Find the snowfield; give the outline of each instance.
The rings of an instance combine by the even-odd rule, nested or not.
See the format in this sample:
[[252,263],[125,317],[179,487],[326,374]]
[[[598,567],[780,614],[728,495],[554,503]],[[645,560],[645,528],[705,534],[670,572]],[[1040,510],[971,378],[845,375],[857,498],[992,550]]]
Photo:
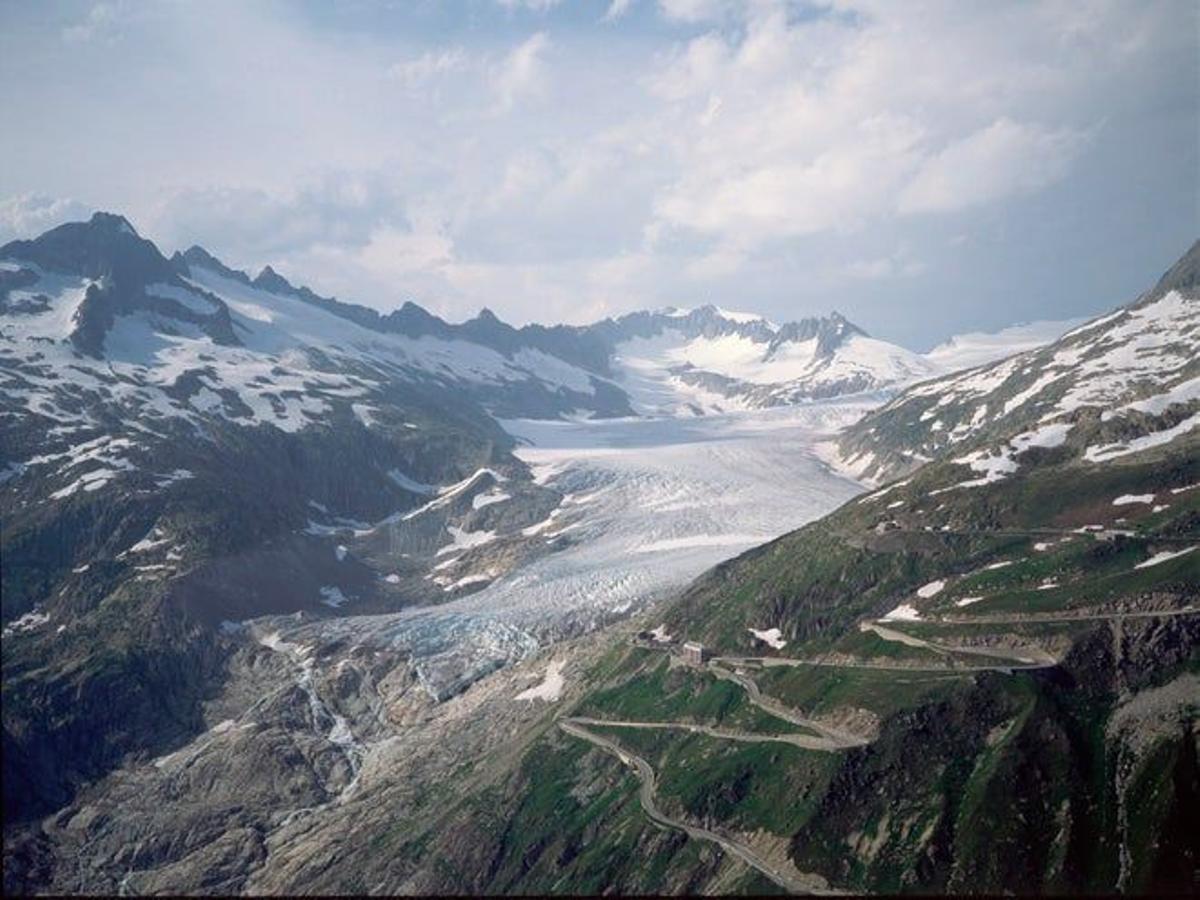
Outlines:
[[[1088,462],[1104,462],[1165,446],[1200,428],[1200,381],[1194,364],[1200,353],[1200,301],[1194,291],[1163,287],[1138,302],[1067,333],[1057,343],[914,386],[882,408],[867,427],[850,429],[838,444],[846,458],[842,464],[857,477],[884,480],[909,469],[909,463],[947,452],[990,431],[995,440],[953,459],[982,474],[943,490],[980,487],[1006,478],[1022,466],[1022,454],[1031,449],[1065,447],[1064,456],[1081,454]],[[1103,443],[1086,434],[1095,428],[1083,410],[1095,410],[1101,422],[1116,422],[1121,426],[1103,430]],[[962,350],[989,342],[965,336],[950,342]],[[1014,438],[999,438],[1021,428]]]
[[974,332],[957,335],[925,354],[926,358],[945,372],[953,372],[988,364],[1016,353],[1034,349],[1052,342],[1085,322],[1083,318],[1061,321],[1041,321],[1008,327],[997,332]]

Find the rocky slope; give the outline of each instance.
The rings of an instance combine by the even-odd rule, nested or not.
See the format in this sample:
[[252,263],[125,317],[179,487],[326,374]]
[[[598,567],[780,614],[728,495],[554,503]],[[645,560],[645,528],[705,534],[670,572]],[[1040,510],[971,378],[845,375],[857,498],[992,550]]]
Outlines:
[[[733,649],[753,646],[746,629],[779,626],[786,639],[808,639],[835,632],[864,614],[884,615],[912,595],[914,579],[946,580],[974,570],[987,556],[1011,547],[1028,557],[1068,539],[1080,543],[1082,556],[1065,555],[1061,563],[1087,574],[1086,545],[1109,538],[1140,542],[1140,555],[1153,557],[1156,539],[1184,541],[1197,530],[1194,486],[1200,479],[1197,451],[1200,398],[1192,396],[1200,350],[1200,298],[1193,275],[1199,251],[1195,246],[1156,288],[1130,306],[1045,348],[948,381],[921,383],[846,430],[841,445],[909,469],[909,475],[854,501],[823,520],[720,566],[692,587],[667,622]],[[977,397],[967,385],[997,382],[997,372],[1019,372],[1021,382],[1047,386],[1045,397],[1027,388],[1015,403],[1004,389]],[[921,446],[940,457],[915,469],[905,446]],[[966,424],[934,428],[935,416],[947,416],[956,409],[969,416]],[[1200,559],[1181,554],[1178,575],[1192,571]],[[946,387],[945,394],[932,394],[934,384]],[[970,607],[977,614],[988,607],[982,602]],[[1039,592],[1041,600],[1059,595]]]
[[448,577],[448,566],[489,540],[493,576],[553,547],[522,533],[562,499],[532,482],[525,466],[508,453],[513,443],[485,407],[559,410],[607,400],[599,382],[564,364],[542,365],[537,350],[519,350],[510,357],[454,338],[413,338],[372,330],[289,294],[275,292],[204,260],[167,260],[118,216],[102,215],[0,248],[0,452],[3,573],[5,810],[14,821],[59,806],[77,788],[134,754],[151,752],[199,728],[199,702],[220,680],[229,649],[223,623],[300,610],[326,616],[439,602],[481,584]]

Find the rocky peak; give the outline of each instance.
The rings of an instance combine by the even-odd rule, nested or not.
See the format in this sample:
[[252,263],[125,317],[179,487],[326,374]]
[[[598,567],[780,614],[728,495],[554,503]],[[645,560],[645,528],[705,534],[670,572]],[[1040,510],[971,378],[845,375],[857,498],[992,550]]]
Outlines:
[[[163,256],[153,242],[139,236],[125,217],[98,211],[89,221],[63,224],[32,240],[15,241],[0,248],[0,256],[35,264],[45,270],[91,281],[72,319],[69,341],[82,353],[97,358],[103,357],[105,340],[118,317],[139,314],[185,322],[201,329],[219,343],[238,344],[225,303],[205,295],[198,307],[163,294],[160,286],[201,294],[179,277],[187,268],[186,257],[178,254],[171,261]],[[206,306],[212,312],[201,312]]]
[[412,301],[405,301],[399,309],[382,318],[383,327],[387,330],[417,338],[427,335],[450,337],[452,332],[450,325]]
[[86,222],[68,223],[57,227],[32,240],[18,240],[0,247],[0,256],[32,262],[47,270],[94,279],[106,278],[118,282],[135,282],[168,281],[174,274],[173,268],[151,241],[141,238],[125,218],[111,213],[97,212]]
[[815,355],[820,358],[828,358],[847,340],[855,335],[867,336],[866,332],[835,311],[826,317],[811,317],[787,323],[781,326],[775,335],[767,354],[768,358],[784,344],[803,342],[816,339],[817,343]]
[[1181,258],[1164,274],[1151,292],[1147,300],[1157,299],[1174,289],[1183,293],[1194,293],[1200,291],[1200,240],[1197,240]]
[[182,253],[176,253],[172,260],[181,260],[186,268],[193,266],[205,268],[227,277],[245,284],[250,284],[251,280],[245,272],[229,267],[204,248],[194,244]]
[[463,323],[457,329],[461,336],[469,340],[489,346],[507,355],[511,355],[521,345],[520,337],[517,331],[502,321],[489,309],[484,307],[476,317]]
[[285,294],[293,294],[296,289],[287,279],[277,273],[271,266],[267,264],[252,281],[255,287],[274,293]]
[[117,214],[98,211],[91,218],[87,224],[90,228],[106,230],[138,238],[137,232],[126,218]]

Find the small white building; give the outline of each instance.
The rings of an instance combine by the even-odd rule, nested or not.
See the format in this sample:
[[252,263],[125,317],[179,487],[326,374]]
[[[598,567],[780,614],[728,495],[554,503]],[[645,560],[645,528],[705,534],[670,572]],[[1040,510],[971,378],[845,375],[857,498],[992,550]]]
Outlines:
[[682,649],[682,656],[685,661],[691,664],[698,665],[703,665],[707,656],[705,648],[701,643],[689,641],[684,643]]

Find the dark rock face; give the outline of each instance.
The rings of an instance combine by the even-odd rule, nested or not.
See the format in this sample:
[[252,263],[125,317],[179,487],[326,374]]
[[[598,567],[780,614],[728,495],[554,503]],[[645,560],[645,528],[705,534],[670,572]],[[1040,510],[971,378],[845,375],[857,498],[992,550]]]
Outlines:
[[867,336],[866,332],[846,319],[835,311],[828,318],[808,319],[784,324],[773,339],[768,357],[776,352],[783,344],[791,342],[801,342],[813,339],[817,339],[817,357],[827,358],[849,337],[855,335]]
[[50,271],[67,272],[98,280],[108,278],[133,285],[158,281],[169,282],[175,272],[150,241],[140,238],[124,217],[98,211],[87,223],[68,223],[53,229],[33,240],[18,240],[0,247],[0,257],[28,260]]
[[[375,520],[425,501],[386,476],[397,467],[435,482],[456,480],[482,463],[512,465],[505,438],[482,420],[473,428],[455,424],[440,435],[401,433],[391,440],[352,419],[335,427],[290,433],[210,422],[212,443],[198,442],[185,428],[130,458],[167,471],[185,470],[190,475],[163,490],[149,473],[131,473],[118,486],[61,500],[46,499],[53,486],[18,478],[2,493],[5,623],[35,608],[62,627],[4,637],[4,702],[5,812],[14,823],[50,812],[132,754],[155,753],[198,729],[200,701],[223,677],[222,621],[301,610],[330,614],[320,600],[320,588],[337,583],[360,605],[396,609],[396,602],[378,600],[379,574],[336,559],[328,542],[299,534],[315,513],[312,502],[352,520]],[[129,550],[154,529],[170,537],[176,549],[154,548],[154,559]]]

